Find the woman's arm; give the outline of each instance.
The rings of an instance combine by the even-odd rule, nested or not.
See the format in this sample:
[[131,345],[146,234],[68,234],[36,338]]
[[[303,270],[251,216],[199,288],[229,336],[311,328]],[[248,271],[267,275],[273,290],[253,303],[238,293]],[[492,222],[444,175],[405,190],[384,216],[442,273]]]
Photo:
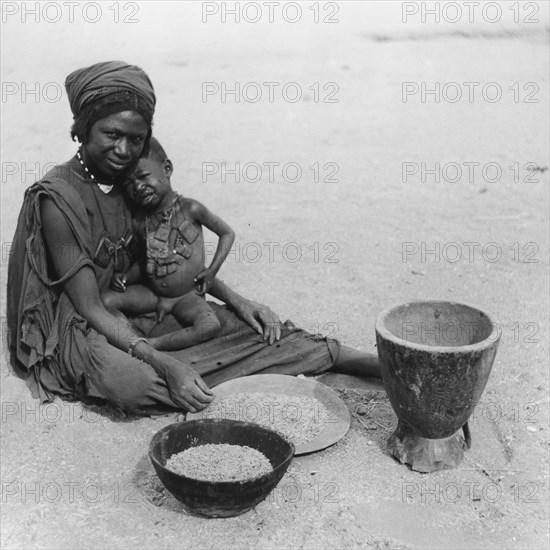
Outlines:
[[[105,336],[110,343],[118,348],[126,351],[132,341],[136,336],[127,324],[115,317],[104,308],[93,269],[89,266],[84,266],[63,283],[63,290],[67,293],[77,312],[89,322],[90,326]],[[74,235],[63,214],[51,199],[41,199],[42,231],[51,264],[56,274],[56,279],[60,278],[70,270],[76,254],[81,251]],[[69,251],[70,253],[57,253],[60,251]]]
[[212,286],[209,292],[212,296],[222,301],[235,311],[238,316],[246,322],[267,341],[271,345],[276,341],[280,340],[281,334],[281,323],[279,317],[268,307],[257,302],[244,298],[229,287],[222,281],[216,277]]
[[[77,311],[97,332],[105,336],[110,344],[127,352],[131,344],[136,342],[138,337],[127,322],[112,315],[103,305],[93,269],[88,266],[84,266],[63,283],[63,288]],[[172,398],[176,404],[194,412],[203,408],[212,400],[212,394],[205,383],[193,369],[169,356],[154,349],[145,342],[141,341],[135,345],[134,352],[135,356],[149,363],[167,383]],[[64,215],[51,199],[42,199],[41,204],[42,230],[51,263],[58,277],[68,272],[74,262],[73,254],[59,254],[54,252],[61,250],[76,251],[80,248]]]

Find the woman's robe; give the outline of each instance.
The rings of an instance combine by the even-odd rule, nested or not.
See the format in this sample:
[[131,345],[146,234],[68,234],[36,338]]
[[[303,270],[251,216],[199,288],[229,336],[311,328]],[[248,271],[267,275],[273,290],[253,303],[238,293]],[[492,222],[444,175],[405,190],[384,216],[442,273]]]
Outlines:
[[[84,266],[93,267],[100,292],[108,288],[113,274],[113,261],[103,268],[93,259],[105,231],[120,236],[131,224],[131,215],[123,196],[115,186],[108,196],[93,188],[95,184],[86,178],[77,160],[73,159],[55,168],[26,191],[10,253],[7,292],[8,343],[12,367],[18,375],[26,379],[33,393],[45,401],[59,395],[67,399],[100,398],[122,409],[151,414],[177,408],[171,399],[167,386],[150,365],[109,344],[106,338],[90,327],[85,319],[76,312],[69,298],[62,290],[62,284]],[[263,373],[298,374],[315,374],[331,368],[338,353],[340,344],[335,340],[318,337],[296,328],[288,320],[283,327],[281,340],[270,346],[249,326],[224,306],[212,304],[222,326],[218,337],[193,347],[170,353],[196,370],[210,387],[240,376]],[[40,201],[46,196],[53,200],[64,215],[75,236],[76,246],[60,245],[52,254],[71,254],[72,268],[59,279],[54,279],[41,228]],[[156,332],[169,332],[180,327],[172,316],[168,316],[159,327],[155,313],[131,320],[136,332],[146,337],[154,327]],[[124,257],[125,270],[132,259]]]

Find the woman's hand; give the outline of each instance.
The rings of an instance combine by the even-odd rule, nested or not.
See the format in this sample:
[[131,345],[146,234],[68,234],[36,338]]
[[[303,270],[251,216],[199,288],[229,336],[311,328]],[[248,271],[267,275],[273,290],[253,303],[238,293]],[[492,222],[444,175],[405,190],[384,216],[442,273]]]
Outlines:
[[166,354],[158,353],[156,356],[156,363],[162,363],[164,367],[163,372],[163,377],[166,382],[171,399],[177,405],[190,412],[197,412],[204,409],[214,398],[213,393],[195,370],[189,366]]
[[268,307],[252,300],[248,300],[235,292],[222,281],[216,277],[210,291],[211,295],[227,304],[243,320],[247,323],[266,340],[271,345],[276,341],[280,340],[281,334],[281,322],[278,316]]
[[231,305],[238,316],[246,322],[257,332],[263,336],[263,340],[268,342],[270,346],[276,341],[280,340],[281,334],[281,322],[278,316],[269,307],[254,301],[239,296],[239,299],[232,301]]

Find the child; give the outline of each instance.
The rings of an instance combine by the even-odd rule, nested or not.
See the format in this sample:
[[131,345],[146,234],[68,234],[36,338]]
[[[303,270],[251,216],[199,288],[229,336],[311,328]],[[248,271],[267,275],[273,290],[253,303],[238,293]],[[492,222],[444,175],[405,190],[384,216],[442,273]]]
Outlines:
[[[204,298],[205,293],[209,290],[219,269],[226,258],[234,241],[235,235],[229,225],[196,200],[180,196],[171,188],[170,179],[173,172],[173,166],[159,142],[152,137],[148,156],[140,159],[137,167],[124,184],[124,188],[131,200],[140,207],[134,217],[134,232],[145,249],[145,270],[149,283],[148,287],[136,283],[142,279],[142,265],[136,261],[126,273],[115,273],[111,285],[112,290],[103,293],[102,298],[106,308],[118,315],[123,314],[133,316],[156,311],[159,323],[167,313],[172,313],[182,326],[187,328],[146,340],[153,348],[165,351],[182,349],[210,339],[219,333],[220,325],[214,312]],[[204,265],[204,241],[202,229],[203,225],[219,236],[218,246],[208,269]]]

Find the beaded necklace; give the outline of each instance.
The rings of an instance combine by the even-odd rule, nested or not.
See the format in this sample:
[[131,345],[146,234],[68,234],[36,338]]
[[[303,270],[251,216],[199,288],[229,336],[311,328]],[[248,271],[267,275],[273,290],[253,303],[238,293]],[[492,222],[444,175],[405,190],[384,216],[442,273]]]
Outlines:
[[[133,236],[128,224],[125,212],[123,213],[124,231],[121,237],[112,236],[108,230],[104,215],[94,188],[92,188],[92,192],[103,226],[103,233],[94,254],[94,261],[103,268],[106,268],[111,258],[114,260],[115,271],[122,268],[119,264],[119,252],[123,249],[129,252],[128,247],[133,240]],[[114,184],[108,185],[102,184],[98,181],[85,164],[79,148],[77,152],[77,158],[83,169],[86,174],[90,179],[105,195],[112,191]],[[102,251],[106,252],[107,258],[103,257]]]
[[113,188],[113,184],[107,185],[108,184],[103,184],[98,181],[93,174],[85,164],[82,157],[81,152],[79,148],[76,154],[78,160],[85,172],[104,194],[107,194],[111,192]]

